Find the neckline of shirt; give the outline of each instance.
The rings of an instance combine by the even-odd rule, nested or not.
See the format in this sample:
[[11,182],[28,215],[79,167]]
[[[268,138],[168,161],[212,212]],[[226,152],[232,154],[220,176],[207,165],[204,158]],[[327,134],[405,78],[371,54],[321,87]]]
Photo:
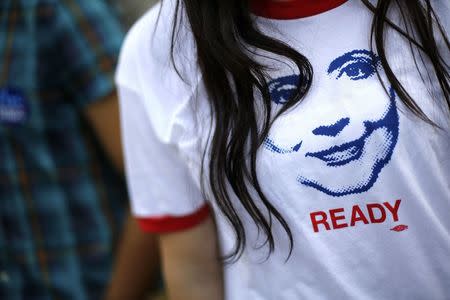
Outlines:
[[251,0],[251,8],[253,13],[258,16],[271,19],[287,20],[292,19],[297,19],[314,16],[338,7],[349,0],[293,0],[282,2],[276,2],[272,0]]

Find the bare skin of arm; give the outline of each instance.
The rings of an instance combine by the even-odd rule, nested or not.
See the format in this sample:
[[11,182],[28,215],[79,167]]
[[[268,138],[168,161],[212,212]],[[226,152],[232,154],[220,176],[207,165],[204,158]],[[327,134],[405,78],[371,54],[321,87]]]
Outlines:
[[189,230],[167,234],[160,235],[160,244],[163,269],[167,287],[168,295],[170,300],[224,300],[223,277],[223,270],[219,255],[218,245],[215,225],[213,220],[210,216],[206,221]]
[[[153,286],[158,278],[159,262],[157,239],[154,235],[142,233],[134,219],[131,215],[127,218],[116,258],[115,266],[111,282],[107,292],[106,299],[110,300],[137,299],[144,299],[149,291]],[[118,101],[116,93],[111,93],[109,96],[86,107],[84,114],[94,131],[104,150],[116,168],[123,173],[123,157],[120,132],[119,109]]]
[[117,95],[114,92],[104,98],[87,106],[83,112],[101,145],[103,149],[119,172],[123,172],[124,163],[123,162],[123,156],[120,129],[119,107]]
[[105,298],[107,300],[121,300],[128,299],[132,300],[143,299],[148,299],[151,289],[158,283],[159,267],[159,257],[157,239],[154,235],[142,232],[134,218],[130,216],[125,228],[118,252],[116,256],[115,266],[111,282]]

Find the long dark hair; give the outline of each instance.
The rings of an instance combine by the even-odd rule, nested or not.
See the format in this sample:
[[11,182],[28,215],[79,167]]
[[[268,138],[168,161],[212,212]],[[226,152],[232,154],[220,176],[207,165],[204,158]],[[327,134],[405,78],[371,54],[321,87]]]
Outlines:
[[[208,168],[210,189],[217,205],[234,229],[236,236],[235,249],[224,258],[234,260],[239,258],[246,246],[246,231],[231,198],[233,192],[257,227],[266,237],[264,245],[268,245],[270,254],[274,251],[275,247],[272,225],[274,221],[279,222],[286,232],[290,242],[290,256],[294,243],[292,233],[287,222],[262,191],[256,171],[256,162],[258,150],[267,136],[272,123],[279,116],[300,102],[305,96],[310,88],[314,71],[307,58],[286,44],[263,33],[258,29],[251,14],[248,1],[238,0],[177,0],[176,13],[172,39],[172,53],[175,48],[178,27],[183,16],[187,16],[196,44],[197,62],[202,73],[215,126],[210,140]],[[428,57],[446,102],[446,107],[450,109],[449,67],[438,50],[436,35],[442,35],[446,49],[450,49],[449,42],[429,0],[378,0],[375,7],[367,0],[361,0],[373,13],[373,20],[371,32],[372,46],[377,53],[389,81],[406,107],[422,120],[434,125],[402,85],[388,63],[385,48],[385,35],[387,27],[392,27],[406,38],[412,47],[419,50],[421,58]],[[275,116],[271,115],[271,100],[267,83],[267,67],[256,62],[254,48],[283,57],[291,61],[297,66],[301,80],[298,84],[296,92]],[[395,4],[398,8],[406,26],[402,29],[387,18],[388,12]],[[262,94],[262,102],[253,100],[255,89]],[[264,112],[262,120],[258,119],[257,112],[262,107]]]

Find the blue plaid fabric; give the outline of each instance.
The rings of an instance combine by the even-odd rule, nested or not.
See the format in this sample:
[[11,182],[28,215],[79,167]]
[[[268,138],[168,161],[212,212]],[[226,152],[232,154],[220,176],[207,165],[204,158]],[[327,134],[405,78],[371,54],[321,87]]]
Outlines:
[[113,92],[113,72],[123,35],[115,14],[105,0],[0,0],[0,299],[100,299],[105,285],[109,279],[114,241],[119,231],[126,207],[126,191],[122,178],[105,159],[82,116],[83,109]]

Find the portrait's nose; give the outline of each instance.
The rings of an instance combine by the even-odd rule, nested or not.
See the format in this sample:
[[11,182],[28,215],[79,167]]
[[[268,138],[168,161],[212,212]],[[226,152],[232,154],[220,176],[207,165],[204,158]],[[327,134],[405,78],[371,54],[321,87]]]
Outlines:
[[320,126],[316,128],[312,131],[314,135],[325,136],[335,137],[350,123],[350,119],[348,118],[343,118],[338,121],[332,125]]

